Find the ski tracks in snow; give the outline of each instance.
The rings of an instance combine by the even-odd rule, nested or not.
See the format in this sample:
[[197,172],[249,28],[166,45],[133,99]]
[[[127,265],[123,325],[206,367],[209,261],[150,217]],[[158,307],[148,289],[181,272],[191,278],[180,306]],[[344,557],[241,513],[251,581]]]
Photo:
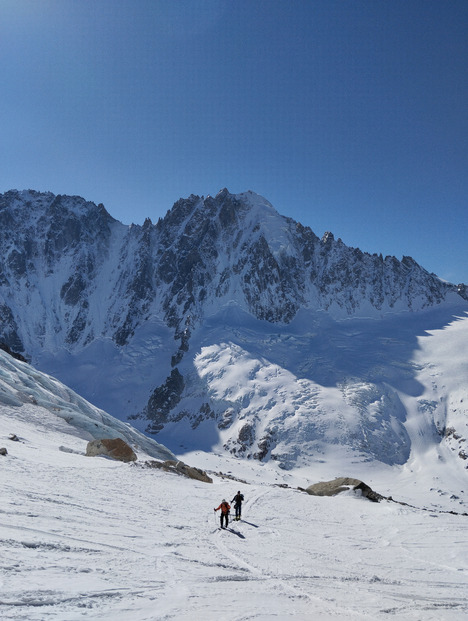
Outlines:
[[393,504],[375,504],[354,497],[314,498],[300,492],[271,485],[244,485],[243,520],[232,525],[244,537],[214,529],[213,511],[221,492],[229,499],[233,484],[220,479],[212,486],[164,473],[56,451],[49,459],[37,460],[36,455],[4,461],[5,481],[0,509],[0,617],[7,620],[24,621],[212,621],[228,616],[235,621],[271,621],[276,619],[302,621],[387,619],[437,621],[465,621],[467,612],[466,518],[448,515],[432,516]]
[[[294,613],[304,619],[376,619],[380,618],[440,620],[445,619],[463,620],[468,611],[466,562],[461,559],[467,543],[463,520],[455,517],[452,525],[460,529],[460,551],[443,563],[445,540],[442,526],[431,529],[430,520],[436,521],[436,516],[384,504],[375,505],[363,499],[315,499],[291,490],[276,490],[269,487],[251,491],[244,510],[247,520],[239,522],[239,528],[245,536],[245,541],[216,530],[213,539],[220,555],[229,560],[230,575],[222,579],[243,582],[243,592],[255,590],[263,593],[263,600],[274,602],[274,607],[283,608],[285,618]],[[343,512],[334,513],[333,504],[349,503],[349,516],[343,520]],[[304,524],[308,525],[315,537],[304,539]],[[388,526],[394,520],[396,524],[405,521],[404,527]],[[239,615],[236,619],[258,618]],[[273,506],[278,514],[272,513]]]
[[[362,614],[357,616],[350,611],[335,604],[329,605],[324,597],[317,594],[310,584],[320,576],[299,571],[295,574],[284,572],[281,567],[284,541],[290,537],[291,529],[286,529],[273,522],[271,511],[272,504],[269,498],[271,490],[263,488],[252,492],[243,507],[243,514],[249,516],[252,521],[243,520],[234,523],[244,536],[244,540],[240,541],[236,538],[229,537],[225,531],[218,529],[213,533],[213,540],[220,556],[231,561],[224,568],[235,572],[218,580],[243,583],[242,590],[245,595],[248,590],[262,594],[263,601],[271,601],[271,611],[265,610],[265,603],[255,616],[246,615],[241,613],[232,617],[238,621],[253,619],[288,618],[293,616],[300,619],[336,619],[338,615],[351,619],[367,619]],[[259,524],[253,523],[254,515],[258,516]],[[263,556],[258,555],[260,550],[264,552]],[[279,546],[277,540],[282,540]]]

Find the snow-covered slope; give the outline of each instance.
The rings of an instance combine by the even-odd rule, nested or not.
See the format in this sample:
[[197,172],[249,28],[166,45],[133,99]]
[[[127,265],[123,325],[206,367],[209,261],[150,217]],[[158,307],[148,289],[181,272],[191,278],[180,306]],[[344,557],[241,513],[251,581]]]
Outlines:
[[308,228],[278,214],[267,200],[251,192],[234,195],[223,189],[216,197],[193,197],[178,201],[160,222],[127,227],[114,220],[104,208],[75,197],[13,191],[0,196],[0,340],[27,355],[38,368],[52,374],[98,406],[158,437],[176,451],[201,448],[279,462],[284,468],[325,459],[332,450],[345,453],[351,461],[371,459],[397,465],[431,449],[437,453],[450,443],[461,467],[465,465],[462,440],[466,439],[466,356],[460,352],[448,368],[448,358],[438,356],[450,342],[466,339],[467,288],[442,282],[406,256],[403,260],[367,254],[347,246],[328,233],[321,240]]
[[[131,445],[135,452],[162,460],[173,459],[174,455],[166,448],[152,439],[147,437],[128,424],[120,421],[92,405],[54,378],[38,371],[28,364],[17,360],[0,349],[0,408],[5,416],[10,417],[11,433],[16,434],[17,423],[25,420],[36,426],[42,432],[60,430],[62,434],[75,436],[87,442],[92,439],[113,438],[119,437]],[[6,428],[2,428],[5,435]]]
[[[465,621],[468,611],[467,515],[466,480],[448,464],[428,462],[422,474],[409,467],[385,467],[363,462],[350,470],[338,460],[292,473],[274,469],[275,465],[205,454],[190,454],[190,463],[235,477],[242,481],[213,474],[214,485],[198,482],[150,468],[84,455],[86,439],[47,407],[34,404],[28,395],[64,406],[71,397],[63,386],[22,366],[6,367],[2,358],[2,383],[23,405],[0,404],[0,447],[6,446],[9,454],[0,457],[2,476],[0,515],[0,619],[15,621],[169,621],[218,620],[227,616],[234,621],[292,619],[296,621],[367,620]],[[291,487],[341,475],[359,476],[376,490],[415,507],[388,501],[373,503],[350,492],[335,498],[312,497]],[[224,496],[230,501],[239,488],[244,495],[243,521],[233,523],[232,531],[221,531],[213,511]],[[11,433],[17,434],[18,441],[8,440]]]
[[247,317],[213,317],[193,338],[195,358],[179,365],[185,384],[179,401],[169,413],[163,408],[165,393],[158,394],[158,407],[151,411],[156,425],[161,424],[160,440],[179,450],[190,446],[219,451],[227,449],[237,456],[274,460],[285,469],[328,461],[338,452],[351,463],[373,459],[389,464],[401,464],[414,461],[422,466],[429,460],[454,459],[466,474],[468,427],[468,359],[466,353],[468,338],[468,317],[462,309],[457,315],[453,308],[375,320],[353,320],[336,322],[326,317],[298,316],[290,325],[279,328]]

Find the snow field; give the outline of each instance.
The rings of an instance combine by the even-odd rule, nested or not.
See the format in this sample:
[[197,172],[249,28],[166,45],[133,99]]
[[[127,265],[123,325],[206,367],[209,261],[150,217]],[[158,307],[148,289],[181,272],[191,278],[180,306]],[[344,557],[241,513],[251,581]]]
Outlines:
[[[2,496],[0,506],[0,618],[18,621],[76,621],[87,618],[102,621],[213,620],[227,615],[236,621],[293,619],[318,621],[333,619],[460,620],[468,618],[467,517],[432,511],[421,511],[389,502],[374,504],[350,492],[335,498],[319,498],[273,484],[301,480],[301,475],[275,471],[272,467],[205,454],[193,454],[185,461],[241,477],[246,483],[216,476],[212,486],[141,466],[147,456],[143,455],[135,466],[82,455],[87,443],[52,412],[42,423],[33,404],[19,408],[0,407],[0,444],[8,447],[8,456],[2,458]],[[221,531],[213,510],[224,497],[230,501],[239,488],[245,496],[242,522],[231,522],[232,531]],[[398,498],[398,486],[406,481],[409,490],[412,473],[408,470],[399,475],[396,469],[386,469],[387,477],[375,470],[383,488],[393,483],[394,498]],[[413,491],[414,505],[423,505],[426,490],[415,485]],[[8,442],[8,433],[17,433],[21,442]],[[376,491],[384,491],[373,481]]]

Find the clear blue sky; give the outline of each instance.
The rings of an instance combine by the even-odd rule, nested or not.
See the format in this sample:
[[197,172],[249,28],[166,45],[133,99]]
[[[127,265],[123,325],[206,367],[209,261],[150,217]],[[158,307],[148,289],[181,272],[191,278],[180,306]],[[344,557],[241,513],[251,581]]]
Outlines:
[[398,256],[410,255],[425,268],[452,282],[468,282],[468,0],[0,0],[0,191],[29,188],[76,195],[105,205],[110,214],[125,223],[142,223],[146,216],[157,222],[180,196],[216,194],[223,186],[236,193],[251,189],[268,198],[279,212],[310,226],[319,237],[328,229],[347,244],[367,251]]

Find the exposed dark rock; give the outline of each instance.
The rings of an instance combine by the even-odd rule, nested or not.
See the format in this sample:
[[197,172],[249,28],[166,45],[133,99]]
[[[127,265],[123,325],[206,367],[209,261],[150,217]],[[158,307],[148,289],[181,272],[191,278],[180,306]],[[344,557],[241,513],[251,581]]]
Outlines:
[[60,297],[64,300],[65,304],[72,306],[76,305],[79,301],[81,296],[86,288],[86,283],[81,272],[77,272],[76,274],[71,275],[67,282],[62,286],[60,293]]
[[4,351],[10,355],[14,358],[23,362],[27,362],[26,358],[21,354],[13,351],[12,350],[9,346],[5,343],[0,342],[0,348],[3,352]]
[[163,385],[155,389],[148,402],[146,412],[147,418],[152,421],[148,430],[154,432],[160,430],[168,420],[168,416],[172,409],[179,403],[184,387],[184,380],[178,369],[176,368],[171,371],[171,375],[168,377]]
[[275,441],[271,433],[267,433],[258,443],[258,451],[253,455],[254,459],[257,459],[261,461],[267,456],[272,446],[275,446]]

